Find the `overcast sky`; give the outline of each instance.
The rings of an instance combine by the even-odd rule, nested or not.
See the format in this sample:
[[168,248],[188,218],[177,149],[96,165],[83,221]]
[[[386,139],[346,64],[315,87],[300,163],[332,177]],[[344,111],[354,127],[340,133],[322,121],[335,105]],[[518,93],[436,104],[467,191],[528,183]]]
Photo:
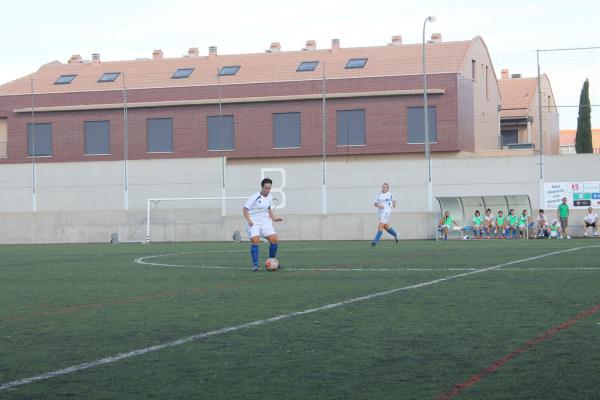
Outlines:
[[[63,0],[45,1],[35,0],[26,2],[8,1],[2,4],[3,21],[0,25],[0,85],[35,71],[43,64],[55,60],[65,62],[73,54],[81,54],[84,59],[90,59],[92,53],[100,53],[103,61],[150,57],[153,49],[162,49],[166,57],[180,57],[191,47],[198,47],[201,55],[206,55],[209,46],[217,45],[219,54],[251,53],[262,52],[274,41],[282,42],[282,50],[299,50],[309,38],[316,40],[319,48],[329,48],[332,38],[339,38],[343,47],[371,46],[387,44],[393,35],[402,35],[404,43],[421,43],[423,21],[429,15],[436,15],[437,21],[427,27],[427,36],[434,32],[441,32],[444,41],[468,40],[477,35],[482,36],[488,46],[498,75],[501,68],[509,67],[512,73],[535,74],[535,51],[541,49],[600,46],[600,2],[573,0],[569,2],[552,0],[487,2],[483,1],[445,1],[381,0],[372,2],[353,0],[338,1],[236,0],[206,2],[195,0],[105,0],[98,2]],[[549,74],[559,104],[577,104],[582,83],[586,77],[590,78],[592,98],[598,93],[600,51],[567,53],[544,53],[542,57],[543,71]]]

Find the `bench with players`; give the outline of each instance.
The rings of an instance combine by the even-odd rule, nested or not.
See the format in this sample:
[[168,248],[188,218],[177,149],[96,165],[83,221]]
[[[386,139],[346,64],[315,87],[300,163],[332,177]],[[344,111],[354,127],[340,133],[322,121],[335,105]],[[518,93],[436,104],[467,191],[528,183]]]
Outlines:
[[[535,237],[542,238],[570,239],[568,232],[568,220],[560,215],[560,210],[556,217],[550,222],[543,209],[539,210],[537,217],[532,219],[525,208],[518,216],[512,208],[506,216],[501,209],[494,215],[489,207],[483,216],[477,209],[471,220],[471,225],[461,226],[454,220],[449,211],[445,211],[437,227],[443,240],[447,240],[450,232],[454,231],[460,232],[462,239],[511,239]],[[584,237],[588,237],[588,231],[591,227],[591,237],[600,237],[600,233],[597,230],[599,223],[598,216],[591,206],[589,207],[581,225]]]

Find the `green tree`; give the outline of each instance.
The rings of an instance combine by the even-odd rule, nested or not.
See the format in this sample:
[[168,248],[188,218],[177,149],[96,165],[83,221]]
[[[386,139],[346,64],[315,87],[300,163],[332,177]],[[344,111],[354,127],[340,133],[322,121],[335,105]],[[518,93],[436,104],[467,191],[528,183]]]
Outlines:
[[575,142],[576,153],[593,153],[591,125],[591,111],[589,93],[589,81],[587,78],[583,85],[581,92],[579,104],[579,110],[577,122],[577,128]]

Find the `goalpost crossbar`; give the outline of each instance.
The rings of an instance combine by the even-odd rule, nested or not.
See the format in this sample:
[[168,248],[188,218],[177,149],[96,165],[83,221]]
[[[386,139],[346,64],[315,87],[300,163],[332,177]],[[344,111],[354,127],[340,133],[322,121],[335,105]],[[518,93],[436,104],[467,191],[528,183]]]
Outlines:
[[146,223],[146,244],[150,243],[150,227],[151,217],[150,219],[151,203],[156,205],[161,202],[184,201],[221,201],[221,215],[225,217],[225,202],[228,200],[244,200],[248,198],[247,196],[243,197],[193,197],[171,198],[147,198]]

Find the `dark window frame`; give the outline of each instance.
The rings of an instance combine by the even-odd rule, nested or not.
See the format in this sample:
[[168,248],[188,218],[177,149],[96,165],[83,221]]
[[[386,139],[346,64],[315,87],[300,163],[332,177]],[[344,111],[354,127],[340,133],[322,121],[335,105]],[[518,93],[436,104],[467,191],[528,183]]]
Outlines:
[[121,72],[105,72],[98,80],[97,82],[100,83],[114,82],[120,76]]
[[79,75],[75,74],[63,74],[65,75],[60,75],[54,83],[56,85],[69,84]]
[[[235,120],[234,115],[213,115],[207,116],[207,151],[211,152],[218,151],[235,151]],[[215,143],[210,139],[213,138],[216,133],[211,129],[212,125],[212,121],[217,121],[217,124],[219,124],[219,119],[222,124],[224,120],[226,124],[230,123],[231,129],[226,132],[222,131],[223,125],[216,127],[220,130],[215,135],[221,136],[227,139],[231,138],[231,147],[225,147],[225,140],[217,141],[217,146],[210,146]]]
[[314,71],[317,67],[319,63],[319,61],[301,61],[297,68],[296,72],[310,72]]
[[233,76],[237,74],[241,67],[241,65],[231,65],[229,66],[224,66],[220,68],[219,72],[219,76]]
[[[174,153],[174,134],[173,117],[160,117],[156,118],[146,118],[146,152],[150,154],[170,153]],[[151,124],[160,121],[170,121],[170,132],[168,132],[170,135],[170,149],[151,149],[151,144],[154,148],[159,146],[160,142],[156,143],[151,143],[151,134],[153,135],[157,134],[155,132],[151,132]],[[155,129],[159,127],[153,127]]]
[[[111,154],[110,137],[110,120],[98,120],[94,121],[84,121],[84,156],[96,156],[109,155]],[[92,125],[98,125],[102,122],[102,125],[106,125],[107,129],[106,132],[99,132],[102,134],[106,133],[106,140],[102,140],[107,145],[108,152],[93,152],[87,150],[91,150],[91,144],[89,139],[92,134],[96,134],[97,132],[91,132]]]
[[173,74],[170,79],[185,79],[190,77],[193,72],[194,72],[195,68],[178,68]]
[[[27,157],[53,157],[53,128],[52,123],[27,123]],[[38,142],[46,138],[46,142],[49,142],[49,149],[50,150],[39,154],[39,148],[35,149],[35,142]],[[48,138],[41,137],[36,141],[32,142],[31,139],[35,139],[40,135],[46,133],[41,131],[35,131],[37,127],[41,128],[45,128],[49,127],[49,141],[47,140]],[[29,130],[31,126],[34,130]]]
[[[420,134],[424,134],[424,125],[423,112],[424,106],[418,107],[407,107],[406,115],[407,131],[407,144],[413,144],[418,145],[425,144],[425,137],[423,136],[421,141],[411,141],[411,110],[419,111],[420,114],[417,118],[418,129],[417,130]],[[437,107],[437,106],[428,106],[428,116],[429,142],[431,144],[436,144],[438,141]]]
[[[349,110],[336,110],[336,126],[337,134],[336,143],[337,147],[362,147],[366,146],[366,109],[351,109]],[[363,124],[358,126],[351,126],[347,124],[349,117],[355,118],[360,115],[358,122]],[[354,142],[354,133],[351,138],[350,131],[358,130],[358,136],[362,136],[362,143],[358,143]],[[345,125],[340,119],[345,116],[347,117],[343,120],[347,123]],[[340,141],[344,137],[345,142]],[[352,139],[353,143],[349,143]]]
[[361,69],[365,67],[368,61],[368,58],[352,58],[347,60],[345,67],[345,69]]
[[[302,148],[302,129],[301,112],[282,112],[278,113],[273,113],[273,149],[297,149]],[[292,129],[297,130],[297,137],[291,137],[288,133]],[[297,127],[296,125],[289,129],[289,126],[282,126],[291,122],[296,122],[297,117]],[[284,121],[285,116],[289,118],[293,117],[295,121]],[[289,145],[284,144],[287,141],[295,141]]]

